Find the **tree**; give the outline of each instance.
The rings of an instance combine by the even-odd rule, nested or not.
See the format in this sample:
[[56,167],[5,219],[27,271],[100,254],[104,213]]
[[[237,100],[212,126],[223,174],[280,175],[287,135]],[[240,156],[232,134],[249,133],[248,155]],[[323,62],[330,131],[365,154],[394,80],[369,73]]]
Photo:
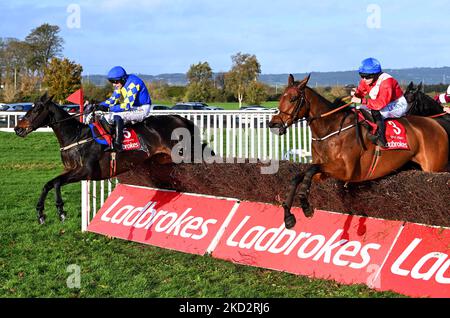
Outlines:
[[62,59],[52,58],[48,66],[44,70],[44,78],[43,83],[48,89],[50,95],[55,95],[55,100],[57,100],[61,103],[72,93],[81,87],[81,80],[82,66],[70,61],[66,58]]
[[31,69],[36,70],[40,72],[46,67],[48,63],[52,58],[60,56],[61,52],[62,52],[64,40],[58,34],[61,29],[57,26],[46,23],[32,30],[30,34],[25,38],[25,42],[30,46],[31,55],[28,62]]
[[108,82],[104,84],[106,85],[100,86],[96,86],[95,84],[85,81],[87,82],[83,82],[83,92],[85,100],[89,101],[91,103],[99,103],[105,100],[110,97],[112,92],[114,89],[111,83]]
[[247,103],[250,104],[259,104],[267,99],[267,85],[263,85],[265,84],[258,82],[254,81],[249,84],[249,85],[246,90],[247,99]]
[[234,94],[234,96],[238,99],[240,108],[242,106],[242,102],[244,98],[245,93],[251,83],[257,81],[258,76],[261,72],[260,65],[255,55],[243,54],[239,52],[235,55],[231,57],[233,62],[231,70],[226,74],[226,85],[228,89],[231,89]]
[[187,73],[188,83],[186,94],[186,98],[189,100],[202,101],[209,101],[213,99],[216,94],[216,90],[214,86],[213,75],[212,70],[208,63],[209,62],[198,62],[200,63],[191,66]]
[[158,101],[165,100],[169,99],[168,89],[169,85],[165,82],[161,81],[157,81],[153,82],[147,83],[147,86],[151,96],[153,102],[154,101]]
[[14,38],[7,38],[2,40],[0,57],[1,69],[1,81],[4,86],[4,93],[6,101],[14,101],[18,95],[18,90],[21,86],[22,77],[26,77],[28,75],[26,65],[28,55],[28,51],[25,43],[24,42]]

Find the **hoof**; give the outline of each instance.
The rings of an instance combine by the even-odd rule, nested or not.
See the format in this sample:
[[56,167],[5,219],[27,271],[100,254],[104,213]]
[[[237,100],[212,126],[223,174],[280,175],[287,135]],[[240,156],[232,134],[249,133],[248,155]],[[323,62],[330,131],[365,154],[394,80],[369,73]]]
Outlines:
[[302,206],[303,214],[304,212],[305,217],[310,218],[314,215],[314,211],[315,210],[311,209],[310,205],[304,205],[306,206]]
[[63,222],[66,220],[66,214],[64,213],[60,213],[62,214],[59,214],[60,221]]
[[288,230],[289,229],[294,227],[296,223],[296,219],[294,215],[292,214],[284,218],[285,226]]
[[45,215],[41,215],[43,216],[39,216],[38,218],[38,222],[41,226],[42,225],[45,223],[45,219],[46,219]]

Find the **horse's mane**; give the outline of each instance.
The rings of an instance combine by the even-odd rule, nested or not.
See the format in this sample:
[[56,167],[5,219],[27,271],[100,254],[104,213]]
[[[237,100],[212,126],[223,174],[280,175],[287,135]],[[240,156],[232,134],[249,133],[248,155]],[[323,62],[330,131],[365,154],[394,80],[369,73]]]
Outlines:
[[62,118],[64,118],[72,117],[68,112],[61,107],[62,106],[53,101],[49,101],[49,102],[46,104],[50,106],[50,105],[56,109],[60,111],[58,112],[65,117]]
[[321,102],[322,102],[330,108],[330,110],[336,109],[337,108],[346,104],[346,102],[341,99],[344,97],[340,97],[336,98],[333,102],[330,101],[326,98],[313,89],[307,86],[307,88],[314,92],[318,97]]

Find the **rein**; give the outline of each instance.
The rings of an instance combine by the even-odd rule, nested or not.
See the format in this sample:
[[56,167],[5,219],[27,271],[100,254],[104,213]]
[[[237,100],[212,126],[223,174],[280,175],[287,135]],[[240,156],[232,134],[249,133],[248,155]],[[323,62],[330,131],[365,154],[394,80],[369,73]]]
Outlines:
[[[306,99],[304,92],[300,90],[300,94],[295,100],[297,101],[294,108],[292,112],[289,113],[284,111],[279,110],[279,112],[288,116],[288,121],[284,122],[282,118],[278,115],[282,123],[284,128],[287,128],[290,119],[292,123],[299,121],[307,120],[309,125],[314,120],[324,118],[342,110],[355,103],[350,102],[328,112],[321,114],[317,116],[306,119],[302,118],[303,119],[297,119],[298,114],[304,103]],[[329,134],[323,137],[316,138],[312,136],[312,141],[322,141],[327,139],[341,132],[357,126],[357,124],[353,124],[343,128],[341,123],[341,127],[339,130]],[[343,100],[347,100],[352,97],[349,96],[342,99]]]
[[326,117],[335,113],[353,104],[354,103],[350,102],[348,103],[343,105],[339,107],[328,112],[315,117],[312,118],[314,119],[318,119]]
[[54,121],[48,124],[50,126],[51,126],[58,123],[73,119],[74,118],[76,118],[84,115],[87,114],[91,113],[93,111],[89,111],[87,112],[80,112],[79,114],[71,115],[67,118],[66,118],[59,120]]
[[430,116],[427,117],[431,118],[436,118],[444,116],[449,113],[446,112],[444,112],[442,113]]
[[64,147],[60,148],[60,151],[64,151],[68,150],[72,148],[88,142],[90,142],[94,140],[95,139],[91,137],[86,139],[85,139],[69,145]]

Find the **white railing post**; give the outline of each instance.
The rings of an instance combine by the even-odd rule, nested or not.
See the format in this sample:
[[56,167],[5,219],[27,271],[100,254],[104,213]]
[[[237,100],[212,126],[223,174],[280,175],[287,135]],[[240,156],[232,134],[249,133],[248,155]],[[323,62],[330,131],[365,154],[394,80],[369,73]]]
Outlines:
[[82,180],[81,183],[81,228],[82,232],[86,231],[90,220],[90,185],[90,181],[86,180]]

